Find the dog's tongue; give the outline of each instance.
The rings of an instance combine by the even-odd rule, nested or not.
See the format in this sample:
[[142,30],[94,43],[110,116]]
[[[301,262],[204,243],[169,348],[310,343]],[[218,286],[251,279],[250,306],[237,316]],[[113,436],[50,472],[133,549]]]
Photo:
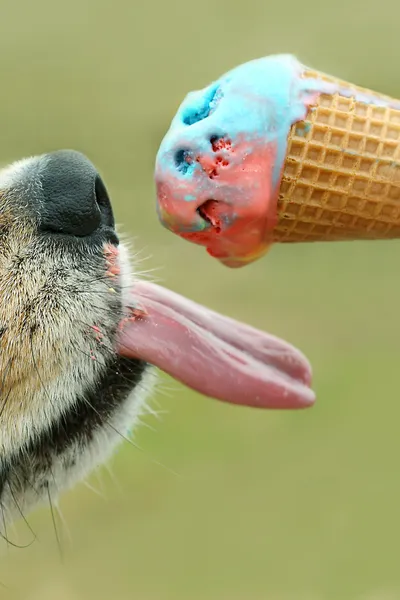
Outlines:
[[119,353],[125,356],[140,358],[157,366],[181,382],[205,395],[228,402],[262,408],[297,409],[311,406],[316,398],[310,387],[311,369],[309,363],[299,351],[280,339],[212,311],[162,287],[146,282],[137,282],[131,293],[131,316],[122,322],[119,343]]

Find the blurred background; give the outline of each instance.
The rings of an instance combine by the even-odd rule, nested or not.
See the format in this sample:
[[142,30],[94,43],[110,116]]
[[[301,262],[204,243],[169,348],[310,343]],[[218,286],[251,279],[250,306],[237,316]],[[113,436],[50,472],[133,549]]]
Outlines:
[[[57,526],[64,557],[60,559],[50,511],[45,508],[28,518],[39,539],[29,549],[10,550],[0,566],[0,597],[33,600],[85,600],[113,598],[120,600],[391,600],[400,598],[399,548],[400,544],[400,314],[399,244],[395,242],[275,247],[265,259],[242,270],[230,271],[208,257],[202,248],[191,246],[161,228],[156,217],[152,175],[155,154],[179,103],[190,89],[198,89],[238,63],[276,52],[293,52],[304,63],[337,76],[400,98],[400,76],[395,73],[400,51],[396,46],[400,17],[398,0],[338,0],[334,3],[313,0],[274,2],[263,0],[204,0],[200,5],[179,1],[81,0],[2,0],[0,30],[0,161],[4,163],[29,155],[69,147],[86,153],[98,167],[110,191],[119,224],[141,254],[141,269],[155,269],[156,280],[213,308],[284,337],[302,349],[313,363],[318,401],[314,409],[297,413],[258,412],[205,399],[166,378],[154,405],[163,413],[136,432],[139,449],[125,444],[110,465],[89,480],[90,486],[80,485],[62,498]],[[18,538],[22,544],[32,538],[21,525]]]

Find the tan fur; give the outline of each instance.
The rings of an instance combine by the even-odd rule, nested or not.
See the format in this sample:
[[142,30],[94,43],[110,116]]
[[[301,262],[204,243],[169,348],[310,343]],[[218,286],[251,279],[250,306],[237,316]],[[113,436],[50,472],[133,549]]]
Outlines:
[[[35,176],[35,169],[45,163],[45,156],[22,161],[0,172],[0,332],[4,331],[0,337],[0,467],[17,453],[22,454],[28,439],[32,442],[71,409],[85,389],[92,389],[105,371],[106,365],[115,354],[115,332],[119,320],[123,315],[123,290],[131,281],[125,251],[115,250],[113,257],[114,265],[110,270],[108,247],[87,247],[83,253],[65,246],[56,237],[43,241],[38,234],[34,215],[29,212],[29,194],[34,195],[39,183]],[[46,495],[48,488],[54,495],[87,474],[91,469],[107,459],[114,447],[136,422],[151,383],[147,376],[102,428],[98,428],[85,447],[73,443],[62,455],[51,456],[50,473],[45,468],[31,487],[9,477],[0,496],[0,509],[11,516],[29,508]],[[21,180],[26,181],[28,171],[29,180],[22,195],[19,188]],[[26,456],[23,460],[29,470],[30,457]],[[47,488],[40,492],[44,480]]]

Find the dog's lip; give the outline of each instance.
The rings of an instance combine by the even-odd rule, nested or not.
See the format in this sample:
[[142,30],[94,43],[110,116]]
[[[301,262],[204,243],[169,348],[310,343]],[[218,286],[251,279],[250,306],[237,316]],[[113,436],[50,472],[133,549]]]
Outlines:
[[297,409],[311,406],[315,400],[315,395],[311,388],[311,366],[300,351],[276,337],[212,311],[160,286],[146,282],[136,282],[131,293],[131,300],[132,310],[132,314],[121,325],[118,349],[120,354],[130,357],[140,358],[157,366],[185,384],[207,396],[232,403],[262,408]]

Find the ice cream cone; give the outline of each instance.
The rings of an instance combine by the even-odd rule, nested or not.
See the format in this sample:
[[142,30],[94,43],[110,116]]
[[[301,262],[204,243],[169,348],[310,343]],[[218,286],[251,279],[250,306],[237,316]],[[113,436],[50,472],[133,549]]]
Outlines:
[[332,241],[400,238],[400,101],[309,69],[288,54],[262,58],[240,65],[202,90],[189,94],[180,107],[160,147],[157,157],[155,174],[159,215],[163,224],[183,238],[206,247],[209,253],[231,267],[242,266],[260,258],[274,242]]
[[339,91],[331,94],[321,94],[309,109],[305,119],[291,126],[277,206],[278,222],[273,233],[273,241],[278,242],[328,241],[366,239],[388,239],[400,237],[400,103],[390,98],[312,71],[305,71],[303,76],[330,84]]

